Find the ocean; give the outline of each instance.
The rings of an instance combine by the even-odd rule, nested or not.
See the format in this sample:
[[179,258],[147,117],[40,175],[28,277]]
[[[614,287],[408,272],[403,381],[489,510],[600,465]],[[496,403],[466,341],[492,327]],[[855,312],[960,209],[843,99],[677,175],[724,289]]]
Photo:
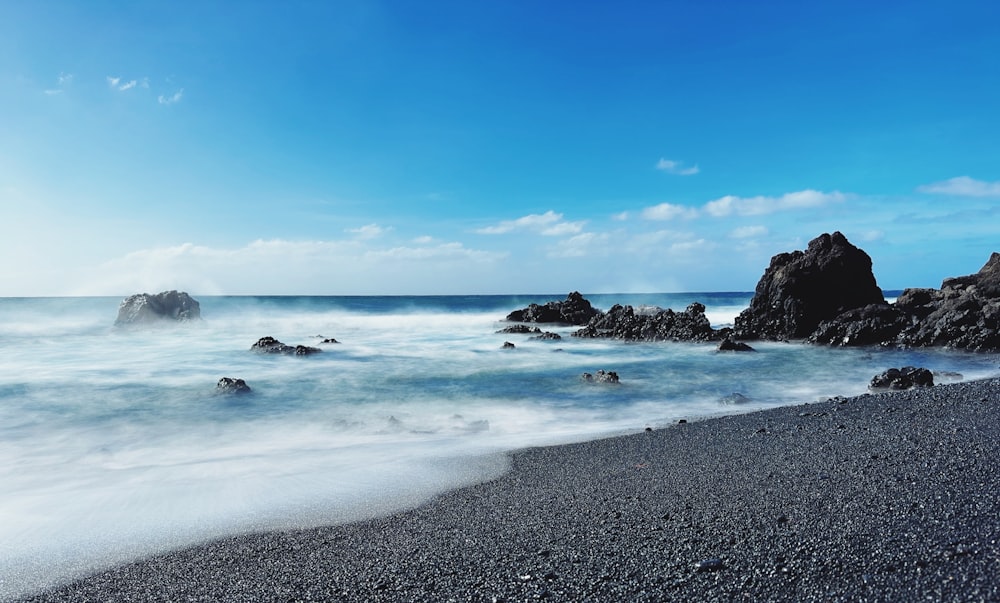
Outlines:
[[[348,521],[413,506],[445,490],[499,475],[507,468],[504,452],[523,447],[563,443],[666,426],[675,422],[864,393],[872,376],[892,366],[917,365],[974,379],[998,375],[998,356],[939,350],[836,349],[793,343],[753,342],[757,353],[718,353],[714,344],[620,342],[569,337],[576,327],[541,327],[564,336],[555,342],[499,332],[509,311],[531,304],[564,299],[566,294],[538,295],[413,297],[199,297],[203,321],[144,328],[114,328],[120,298],[0,298],[0,599],[7,599],[144,555],[252,530],[296,528]],[[753,294],[727,293],[583,295],[604,310],[616,303],[684,309],[692,301],[703,302],[713,326],[729,326]],[[307,357],[260,355],[249,348],[263,336],[324,349]],[[218,395],[215,384],[222,377],[243,378],[254,392],[244,396]],[[601,370],[618,372],[619,385],[587,383],[580,375]]]

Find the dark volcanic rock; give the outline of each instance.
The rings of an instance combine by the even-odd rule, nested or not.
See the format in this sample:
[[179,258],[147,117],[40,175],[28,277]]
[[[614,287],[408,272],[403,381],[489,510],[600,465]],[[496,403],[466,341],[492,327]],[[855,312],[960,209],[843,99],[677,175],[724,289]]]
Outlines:
[[912,323],[910,318],[896,307],[886,304],[871,304],[865,307],[849,310],[830,320],[823,321],[807,339],[808,342],[841,346],[892,345],[901,331]]
[[502,344],[501,348],[504,349],[515,349],[516,346],[512,342],[506,341]]
[[873,304],[885,304],[885,299],[874,278],[871,259],[865,252],[851,244],[840,232],[821,235],[810,242],[806,251],[795,251],[774,256],[757,286],[749,307],[736,318],[734,330],[738,338],[781,340],[806,338],[825,320],[833,319],[843,312]]
[[622,339],[628,341],[711,341],[717,339],[719,333],[712,329],[710,323],[704,313],[705,305],[696,302],[691,304],[682,312],[675,312],[669,309],[656,311],[652,313],[638,312],[631,306],[614,305],[608,312],[594,318],[584,328],[572,333],[577,337]]
[[506,319],[513,322],[560,323],[574,325],[585,325],[593,318],[601,314],[600,310],[595,309],[579,292],[571,292],[563,302],[550,301],[544,305],[532,304],[525,308],[511,312]]
[[754,348],[745,343],[739,341],[735,341],[732,337],[725,337],[719,344],[717,348],[718,351],[750,352],[755,351]]
[[557,333],[547,331],[534,336],[530,339],[537,340],[560,340],[563,338]]
[[874,390],[883,389],[904,390],[913,387],[929,387],[934,385],[933,376],[932,372],[926,368],[910,367],[904,367],[900,369],[892,368],[872,378],[869,388]]
[[582,374],[581,378],[585,381],[591,383],[598,383],[619,384],[620,380],[618,374],[614,371],[609,371],[599,370],[593,374],[586,372]]
[[184,321],[200,319],[200,304],[186,293],[173,290],[154,294],[142,293],[126,297],[120,304],[115,326],[149,323],[164,321]]
[[511,325],[497,331],[498,334],[538,334],[542,332],[540,328],[521,324],[516,325]]
[[1000,349],[1000,253],[994,253],[978,273],[961,277],[945,279],[940,290],[928,289],[908,289],[900,295],[895,304],[896,309],[911,317],[910,325],[900,333],[896,343],[905,346],[942,346],[980,351],[991,351]]
[[216,389],[217,393],[232,394],[244,394],[253,392],[243,379],[237,378],[223,377],[218,381]]
[[259,353],[289,355],[304,356],[322,352],[321,348],[299,345],[293,346],[287,345],[270,336],[267,336],[260,339],[250,347],[251,350]]

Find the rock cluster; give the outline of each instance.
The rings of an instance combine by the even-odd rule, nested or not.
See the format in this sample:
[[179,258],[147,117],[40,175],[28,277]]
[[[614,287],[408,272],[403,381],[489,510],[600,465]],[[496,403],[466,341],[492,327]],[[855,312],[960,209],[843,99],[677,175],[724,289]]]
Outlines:
[[542,305],[533,303],[525,308],[513,311],[507,316],[506,320],[516,322],[555,323],[574,325],[585,325],[593,318],[601,313],[598,309],[593,308],[590,302],[579,293],[574,291],[570,293],[564,301],[552,301]]
[[200,319],[200,304],[186,293],[172,290],[155,294],[141,293],[126,297],[120,304],[115,325],[119,326],[152,323],[171,320],[176,321],[186,321]]
[[811,343],[845,346],[951,347],[979,351],[1000,350],[1000,253],[995,253],[977,274],[943,280],[941,289],[906,289],[893,304],[887,303],[875,281],[870,256],[848,242],[840,232],[822,235],[809,243],[807,250],[780,254],[774,257],[757,286],[751,304],[735,319],[734,334],[737,338],[777,340],[801,339]]
[[301,345],[291,346],[285,344],[270,336],[266,336],[261,338],[250,347],[251,351],[260,353],[302,356],[309,355],[321,352],[323,351],[319,348]]
[[630,341],[712,341],[720,338],[720,332],[713,329],[705,314],[705,305],[696,302],[691,304],[683,312],[676,312],[670,309],[657,309],[653,312],[640,312],[631,306],[617,304],[605,313],[590,320],[586,327],[573,333],[574,337],[597,338],[612,338]]
[[833,317],[820,324],[816,332],[807,339],[812,342],[839,345],[875,345],[909,347],[946,347],[979,351],[1000,351],[1000,253],[994,253],[978,273],[944,280],[940,289],[906,289],[893,304],[873,305]]

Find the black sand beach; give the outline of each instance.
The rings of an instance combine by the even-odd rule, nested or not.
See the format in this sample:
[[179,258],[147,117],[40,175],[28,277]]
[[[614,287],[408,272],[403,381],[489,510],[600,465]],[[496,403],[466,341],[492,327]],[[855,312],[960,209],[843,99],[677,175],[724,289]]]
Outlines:
[[104,572],[25,601],[647,601],[1000,601],[1000,379],[826,401],[695,422],[618,438],[517,452],[512,459],[513,471],[499,479],[448,493],[414,510],[350,525],[236,537],[152,558]]

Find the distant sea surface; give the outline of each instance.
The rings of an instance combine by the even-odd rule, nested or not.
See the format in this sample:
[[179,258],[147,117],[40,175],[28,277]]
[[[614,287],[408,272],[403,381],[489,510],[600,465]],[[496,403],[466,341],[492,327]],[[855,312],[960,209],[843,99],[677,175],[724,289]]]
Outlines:
[[[2,298],[0,306],[0,600],[33,591],[77,575],[151,553],[250,530],[304,527],[346,521],[414,505],[444,490],[496,476],[506,469],[504,451],[527,446],[554,444],[665,426],[673,422],[864,393],[870,377],[892,366],[919,365],[971,379],[997,375],[997,356],[932,350],[835,349],[794,344],[755,342],[756,353],[717,353],[714,344],[625,342],[571,338],[574,327],[539,326],[564,336],[557,342],[496,333],[511,310],[566,297],[562,295],[407,297],[199,297],[203,321],[152,328],[114,328],[120,298]],[[703,303],[714,327],[729,325],[750,300],[752,293],[720,293],[583,295],[604,311],[616,303],[683,309],[694,300]],[[249,349],[263,335],[325,350],[309,357],[259,355]],[[219,396],[214,390],[220,377],[244,378],[254,392],[246,396]],[[619,373],[619,386],[586,383],[580,374],[604,369]],[[335,338],[341,343],[320,345],[322,338]]]

